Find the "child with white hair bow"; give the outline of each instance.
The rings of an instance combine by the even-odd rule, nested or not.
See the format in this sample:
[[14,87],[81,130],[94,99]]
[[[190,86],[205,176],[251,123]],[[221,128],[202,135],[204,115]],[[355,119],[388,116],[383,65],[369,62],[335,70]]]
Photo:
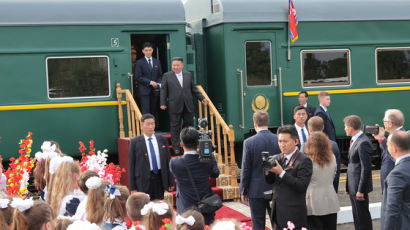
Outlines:
[[205,223],[203,215],[198,211],[193,209],[189,209],[182,213],[182,215],[177,215],[175,223],[177,224],[176,229],[179,230],[203,230],[205,226]]
[[45,230],[51,230],[52,228],[51,223],[53,219],[52,209],[48,204],[43,201],[28,199],[24,200],[20,198],[13,198],[12,202],[11,202],[10,206],[14,208],[13,219],[11,229],[14,230],[36,230],[40,229]]
[[173,210],[169,205],[169,204],[163,201],[155,201],[147,203],[141,211],[141,213],[144,217],[144,225],[146,229],[146,230],[171,229],[175,229],[175,219],[174,221],[175,215]]
[[126,223],[126,218],[127,214],[126,209],[126,202],[129,195],[129,189],[125,186],[107,185],[105,190],[104,215],[104,220],[102,227],[108,230],[127,230]]

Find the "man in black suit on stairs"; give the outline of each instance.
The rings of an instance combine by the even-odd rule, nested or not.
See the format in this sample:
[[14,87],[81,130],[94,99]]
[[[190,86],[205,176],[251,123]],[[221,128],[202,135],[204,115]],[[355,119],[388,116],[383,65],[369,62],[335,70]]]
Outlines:
[[349,194],[351,202],[355,228],[357,230],[372,230],[372,221],[369,209],[369,200],[368,193],[373,190],[372,182],[371,163],[371,155],[373,151],[372,145],[369,139],[361,130],[361,118],[355,115],[351,115],[344,118],[344,123],[346,135],[351,137],[349,152],[348,156],[349,160],[347,172],[346,191],[345,189],[346,194]]
[[207,99],[202,95],[194,85],[191,73],[183,70],[184,65],[182,57],[174,57],[172,60],[172,70],[164,74],[162,81],[160,95],[160,107],[163,111],[168,108],[170,120],[171,141],[175,154],[179,154],[180,150],[180,140],[179,136],[181,129],[181,119],[183,119],[183,127],[193,126],[194,107],[193,100],[193,95],[204,103],[207,103]]
[[164,199],[164,191],[167,190],[171,191],[174,190],[174,179],[169,170],[170,155],[168,147],[168,142],[165,136],[155,134],[155,117],[151,114],[144,114],[141,119],[141,126],[144,134],[131,139],[128,156],[129,160],[129,176],[130,190],[142,192],[149,194],[151,200],[160,199],[160,200]]

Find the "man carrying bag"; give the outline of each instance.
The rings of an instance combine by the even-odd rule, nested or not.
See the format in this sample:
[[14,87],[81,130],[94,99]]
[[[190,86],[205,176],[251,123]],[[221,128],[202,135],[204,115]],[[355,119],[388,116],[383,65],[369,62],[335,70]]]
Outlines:
[[217,164],[213,157],[211,161],[205,162],[200,162],[199,155],[196,150],[198,146],[199,135],[198,131],[191,127],[187,127],[181,131],[180,136],[184,151],[184,155],[181,157],[171,159],[170,164],[170,170],[177,180],[176,203],[178,211],[178,214],[182,214],[184,211],[193,207],[198,207],[204,216],[206,225],[209,225],[213,222],[216,210],[222,205],[222,203],[217,195],[213,194],[209,181],[209,177],[217,178],[219,175]]

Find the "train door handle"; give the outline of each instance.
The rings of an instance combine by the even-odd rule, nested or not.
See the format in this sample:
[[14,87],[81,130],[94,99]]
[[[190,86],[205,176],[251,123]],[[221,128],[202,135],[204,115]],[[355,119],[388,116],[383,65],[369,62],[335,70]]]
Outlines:
[[243,70],[239,69],[237,69],[236,72],[240,76],[241,94],[241,124],[239,126],[240,129],[243,129],[245,124],[244,117],[244,98],[246,95],[245,91],[244,93],[243,78]]
[[128,72],[128,78],[133,78],[134,75],[133,74]]
[[277,76],[275,73],[272,80],[271,80],[274,84],[275,87],[277,87]]

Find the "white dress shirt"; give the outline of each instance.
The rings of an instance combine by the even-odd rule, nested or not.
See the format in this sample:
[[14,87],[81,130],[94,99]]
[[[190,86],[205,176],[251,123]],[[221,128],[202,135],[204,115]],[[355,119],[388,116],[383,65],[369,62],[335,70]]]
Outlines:
[[306,125],[303,126],[305,127],[301,127],[299,126],[295,123],[294,126],[296,127],[298,134],[301,145],[305,144],[305,141],[304,143],[302,133],[302,128],[303,128],[303,133],[304,131],[306,138],[306,142],[307,140],[309,136],[309,135]]
[[182,72],[178,73],[175,73],[178,80],[182,88],[183,86],[183,77]]
[[[153,145],[157,162],[157,165],[159,171],[161,168],[159,152],[158,143],[154,134],[150,137],[152,138],[151,141]],[[150,166],[151,172],[153,169],[152,164],[151,153],[150,149],[149,142],[148,138],[151,138],[144,134],[145,144],[146,142],[146,146],[148,153]]]

